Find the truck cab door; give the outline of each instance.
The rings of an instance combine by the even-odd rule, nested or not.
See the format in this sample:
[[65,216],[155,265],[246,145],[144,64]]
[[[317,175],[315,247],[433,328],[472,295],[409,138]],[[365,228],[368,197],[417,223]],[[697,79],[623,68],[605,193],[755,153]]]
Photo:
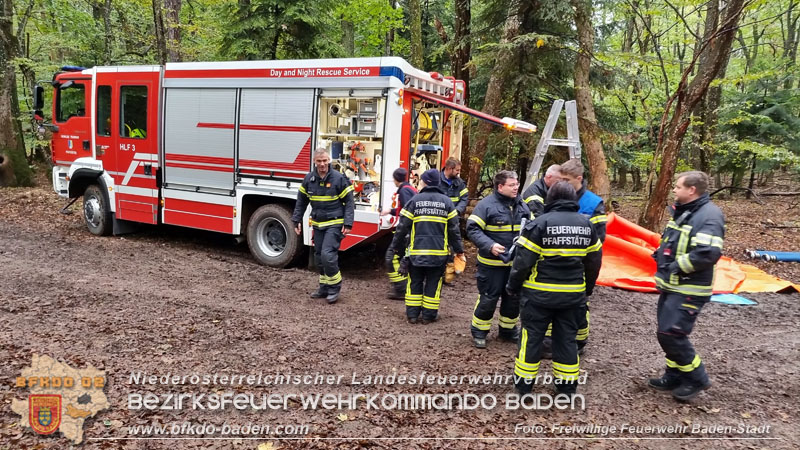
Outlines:
[[53,123],[58,127],[58,131],[54,133],[52,141],[53,149],[53,159],[56,165],[69,166],[77,159],[83,157],[93,157],[93,152],[91,146],[91,123],[87,106],[91,104],[91,81],[89,77],[76,75],[76,77],[62,78],[56,87],[53,102]]
[[116,203],[117,218],[153,224],[158,223],[158,209],[159,193],[157,183],[158,155],[157,135],[158,105],[158,72],[139,72],[117,81],[115,88],[118,106],[115,110],[116,120],[111,120],[115,125],[115,144],[117,173],[114,178],[117,188]]

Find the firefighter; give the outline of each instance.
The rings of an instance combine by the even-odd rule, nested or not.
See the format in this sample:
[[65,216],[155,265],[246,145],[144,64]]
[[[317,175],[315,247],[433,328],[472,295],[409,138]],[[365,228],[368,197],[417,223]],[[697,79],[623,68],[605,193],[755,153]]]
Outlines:
[[410,262],[405,300],[408,323],[415,324],[420,318],[423,325],[437,320],[441,288],[448,253],[448,245],[451,245],[460,258],[464,255],[458,223],[457,212],[452,202],[439,188],[441,180],[438,170],[432,169],[424,172],[420,178],[422,190],[403,207],[400,220],[390,248],[394,253],[398,253],[406,244],[407,235],[411,236],[407,253]]
[[516,172],[502,171],[494,175],[494,192],[479,202],[467,220],[466,228],[468,238],[478,247],[477,284],[479,295],[474,310],[470,329],[475,347],[486,348],[486,339],[490,329],[497,304],[500,299],[499,335],[501,339],[516,342],[519,337],[519,331],[516,326],[519,314],[518,298],[508,296],[504,290],[510,272],[511,262],[507,256],[514,240],[519,235],[522,219],[530,219],[530,210],[523,200],[518,196],[519,184]]
[[722,211],[711,201],[707,192],[709,177],[704,172],[692,171],[679,174],[674,188],[675,204],[672,208],[672,218],[667,224],[658,248],[653,255],[657,264],[655,279],[660,295],[657,308],[657,338],[666,358],[666,369],[663,377],[649,379],[649,386],[659,390],[671,390],[674,398],[681,401],[687,401],[712,385],[704,364],[688,339],[700,311],[711,300],[714,268],[722,253],[725,221]]
[[576,338],[578,323],[584,312],[583,305],[593,289],[600,270],[602,244],[595,229],[588,218],[578,213],[577,196],[573,187],[567,182],[559,181],[549,189],[546,199],[544,213],[525,226],[517,243],[517,251],[506,288],[510,296],[521,296],[520,312],[522,331],[518,354],[515,361],[515,386],[520,394],[530,393],[539,368],[542,346],[548,324],[552,323],[553,337],[553,373],[557,390],[561,393],[572,394],[576,393],[579,359]]
[[[459,220],[463,215],[466,209],[468,202],[468,190],[464,181],[460,178],[460,174],[462,165],[460,161],[454,157],[450,157],[445,161],[444,166],[441,172],[441,186],[444,193],[448,196],[455,206]],[[454,259],[450,248],[445,273],[445,283],[448,284],[454,280],[455,275]]]
[[[400,262],[405,254],[406,245],[403,245],[396,253],[390,249],[386,252],[387,273],[392,287],[387,296],[389,299],[400,300],[404,300],[407,281],[407,274],[400,272]],[[398,168],[392,174],[394,183],[397,188],[396,192],[393,196],[392,204],[393,208],[387,208],[382,211],[381,215],[391,215],[395,217],[395,222],[399,221],[399,216],[404,206],[413,196],[417,194],[417,190],[408,182],[408,171],[404,168]]]
[[548,167],[543,178],[538,179],[525,190],[522,197],[530,209],[533,216],[535,217],[542,214],[544,209],[544,203],[549,187],[561,179],[560,165],[555,164]]
[[311,204],[311,223],[313,227],[314,255],[319,272],[319,288],[311,294],[311,298],[325,298],[330,305],[337,302],[341,291],[342,279],[338,263],[338,253],[341,241],[352,229],[354,221],[354,207],[353,188],[349,180],[340,173],[330,167],[330,156],[325,148],[318,148],[314,154],[314,169],[306,175],[299,189],[295,208],[292,218],[297,236],[302,234],[301,222],[307,205]]
[[[607,216],[602,198],[586,188],[587,184],[583,178],[584,168],[579,159],[571,159],[560,166],[561,179],[570,183],[576,191],[580,213],[587,217],[596,229],[601,242],[605,242]],[[587,298],[585,305],[585,313],[579,324],[577,340],[578,344],[579,354],[583,354],[589,336],[590,322],[590,302]],[[552,330],[548,330],[547,337],[544,347],[544,357],[548,359],[551,354],[549,337]]]

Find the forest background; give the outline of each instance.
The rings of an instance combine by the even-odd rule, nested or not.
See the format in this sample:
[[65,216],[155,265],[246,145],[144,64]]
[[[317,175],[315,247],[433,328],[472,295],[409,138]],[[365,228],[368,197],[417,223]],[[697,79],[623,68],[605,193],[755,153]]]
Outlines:
[[[39,80],[49,80],[61,66],[160,64],[175,61],[202,61],[401,56],[418,68],[452,75],[467,82],[468,106],[495,115],[516,117],[543,127],[554,99],[576,99],[583,147],[591,189],[608,199],[612,191],[642,193],[647,200],[637,221],[650,229],[659,227],[675,173],[693,168],[713,175],[716,188],[728,186],[730,192],[790,195],[797,192],[779,192],[797,181],[800,170],[800,105],[797,58],[800,29],[800,0],[600,0],[305,0],[0,0],[0,185],[30,185],[35,171],[49,161],[49,145],[33,132],[31,88]],[[513,134],[474,120],[468,126],[461,158],[472,199],[487,189],[491,173],[503,168],[525,174],[540,134]],[[553,148],[544,164],[567,160],[566,151]]]

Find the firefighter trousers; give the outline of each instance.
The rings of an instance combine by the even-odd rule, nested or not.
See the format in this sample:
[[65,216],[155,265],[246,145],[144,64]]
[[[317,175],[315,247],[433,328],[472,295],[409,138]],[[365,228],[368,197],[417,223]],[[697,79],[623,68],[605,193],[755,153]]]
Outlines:
[[694,348],[689,339],[696,320],[701,310],[709,302],[710,297],[687,296],[682,294],[663,292],[659,298],[657,309],[657,338],[666,358],[666,377],[695,384],[704,384],[708,382],[708,376],[701,358],[696,353]]
[[436,319],[438,315],[439,304],[445,266],[429,267],[422,267],[409,264],[409,270],[407,288],[405,296],[405,300],[407,317],[414,319],[421,315],[422,319],[432,321]]
[[500,301],[499,334],[504,337],[512,337],[515,333],[519,315],[519,297],[509,296],[504,290],[510,274],[511,267],[491,267],[478,263],[476,276],[479,297],[475,305],[470,329],[473,337],[485,339],[490,330],[498,301]]
[[579,357],[577,353],[576,335],[580,318],[584,311],[583,306],[577,306],[566,308],[548,308],[533,304],[530,300],[523,298],[521,302],[520,313],[522,329],[518,354],[515,360],[515,387],[522,394],[530,393],[539,370],[543,342],[548,325],[552,323],[552,345],[553,357],[552,368],[554,379],[554,383],[559,392],[568,393],[575,393],[577,386],[577,378],[579,374]]
[[328,294],[338,292],[341,287],[342,277],[339,269],[338,258],[338,253],[341,242],[344,237],[340,226],[335,225],[323,228],[314,228],[314,232],[313,236],[314,244],[315,259],[319,274],[319,282],[321,290],[327,290]]
[[401,273],[400,268],[400,263],[406,252],[406,245],[398,249],[396,253],[391,247],[387,249],[385,257],[387,272],[393,290],[398,293],[405,293],[408,277],[407,273]]
[[[581,350],[586,346],[589,336],[590,308],[590,302],[587,300],[586,304],[582,307],[584,312],[582,313],[578,322],[578,329],[576,338],[578,349]],[[545,352],[549,353],[550,351],[552,341],[551,337],[552,333],[552,324],[548,326],[544,343]]]

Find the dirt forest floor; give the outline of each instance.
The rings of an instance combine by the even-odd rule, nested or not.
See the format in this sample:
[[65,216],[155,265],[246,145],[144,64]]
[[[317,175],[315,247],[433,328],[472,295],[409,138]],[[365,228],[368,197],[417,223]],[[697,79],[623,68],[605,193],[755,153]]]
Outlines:
[[[688,404],[676,403],[669,395],[647,389],[645,380],[660,373],[664,361],[655,337],[656,295],[598,287],[592,300],[590,345],[580,364],[588,382],[578,389],[585,399],[585,409],[506,410],[510,384],[421,385],[355,385],[351,379],[384,374],[480,375],[511,374],[516,345],[497,341],[495,324],[486,350],[473,349],[468,331],[476,293],[473,250],[467,272],[443,290],[440,321],[426,326],[405,323],[403,303],[383,298],[388,284],[376,251],[371,248],[342,254],[343,296],[333,307],[307,296],[316,287],[316,276],[303,268],[277,270],[257,265],[245,246],[226,236],[169,227],[152,227],[124,237],[97,238],[87,233],[79,213],[64,216],[57,212],[65,204],[45,185],[37,188],[0,190],[0,449],[67,449],[73,446],[61,435],[42,436],[17,426],[18,417],[11,409],[11,399],[26,400],[28,392],[13,385],[34,354],[48,355],[79,370],[92,365],[106,372],[109,408],[85,420],[83,449],[145,449],[456,448],[582,448],[637,449],[716,448],[791,449],[800,446],[798,338],[800,294],[744,294],[759,303],[755,306],[728,306],[711,302],[700,317],[692,337],[712,376],[713,387]],[[387,409],[304,410],[298,402],[289,402],[286,410],[267,411],[209,410],[129,410],[130,394],[211,393],[220,391],[256,394],[351,394],[446,393],[494,395],[499,402],[493,409],[402,411]],[[719,202],[729,217],[725,253],[742,261],[745,247],[797,251],[800,247],[799,229],[773,226],[798,226],[798,200],[767,198],[764,205],[738,198]],[[327,374],[344,377],[339,384],[262,386],[132,385],[132,372],[158,375],[227,374]],[[179,435],[180,439],[133,439],[132,426],[195,424],[309,425],[307,435],[272,435],[232,439],[201,439],[218,435]],[[768,272],[800,283],[800,263],[756,263]],[[615,426],[618,432],[570,432],[567,426]],[[621,200],[622,215],[634,218],[636,199]],[[647,430],[670,425],[689,429],[685,432]],[[550,372],[550,362],[542,362],[541,374]],[[534,392],[549,393],[549,386],[537,386]],[[637,430],[619,432],[625,424]]]

